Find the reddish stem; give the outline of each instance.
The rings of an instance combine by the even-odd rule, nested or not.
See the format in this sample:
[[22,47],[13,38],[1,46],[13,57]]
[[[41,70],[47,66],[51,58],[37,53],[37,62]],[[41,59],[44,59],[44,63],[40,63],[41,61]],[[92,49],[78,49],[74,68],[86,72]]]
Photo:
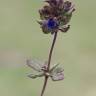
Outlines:
[[[50,67],[51,60],[52,56],[52,54],[56,40],[57,36],[57,31],[56,33],[55,31],[53,40],[52,44],[49,55],[48,62],[48,66],[47,71],[49,71]],[[43,96],[44,93],[47,85],[48,77],[49,76],[45,76],[45,79],[42,91],[40,96]]]
[[57,36],[57,32],[55,32],[52,44],[49,55],[48,64],[48,69],[47,69],[49,72],[51,60],[52,56],[52,54],[56,40]]
[[47,83],[48,79],[48,77],[45,77],[45,79],[43,87],[41,94],[41,96],[43,96]]

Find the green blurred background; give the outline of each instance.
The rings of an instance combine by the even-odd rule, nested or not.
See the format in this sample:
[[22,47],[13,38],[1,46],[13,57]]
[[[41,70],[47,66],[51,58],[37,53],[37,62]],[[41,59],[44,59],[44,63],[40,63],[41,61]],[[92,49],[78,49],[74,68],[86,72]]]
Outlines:
[[[32,80],[26,76],[29,73],[31,73],[31,69],[26,66],[26,59],[30,57],[35,58],[37,58],[41,60],[47,60],[48,56],[49,49],[51,45],[52,37],[51,35],[46,35],[42,33],[40,28],[36,21],[36,20],[40,20],[39,19],[38,9],[41,8],[44,3],[42,1],[44,0],[0,0],[0,96],[39,96],[43,83],[43,78],[39,78],[35,80]],[[70,23],[71,24],[71,28],[68,33],[64,34],[62,33],[58,34],[57,43],[56,43],[54,52],[52,60],[52,64],[60,62],[59,63],[64,67],[65,73],[65,80],[60,82],[52,82],[50,79],[45,93],[45,96],[96,96],[96,0],[75,0],[72,2],[74,2],[76,6],[76,10],[74,14]]]

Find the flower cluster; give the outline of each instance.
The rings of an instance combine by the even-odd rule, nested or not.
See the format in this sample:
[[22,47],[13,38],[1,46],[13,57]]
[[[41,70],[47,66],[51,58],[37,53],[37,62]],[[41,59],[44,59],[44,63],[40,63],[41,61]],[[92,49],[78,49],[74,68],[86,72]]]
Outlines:
[[72,16],[72,13],[75,11],[74,6],[72,3],[73,2],[62,0],[45,0],[46,4],[47,3],[43,8],[39,10],[40,18],[41,20],[37,22],[39,23],[41,27],[43,32],[46,34],[50,33],[53,34],[55,33],[53,32],[57,32],[59,31],[63,32],[67,32],[70,27],[70,25],[68,25],[69,22]]

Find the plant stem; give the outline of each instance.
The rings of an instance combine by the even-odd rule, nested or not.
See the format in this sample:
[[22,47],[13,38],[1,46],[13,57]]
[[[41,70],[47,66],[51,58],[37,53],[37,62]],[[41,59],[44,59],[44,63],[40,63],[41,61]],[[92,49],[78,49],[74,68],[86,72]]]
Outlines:
[[51,60],[52,56],[52,54],[56,40],[57,36],[57,32],[55,32],[52,44],[49,55],[48,64],[48,69],[47,69],[49,72]]
[[[57,31],[56,33],[55,31],[53,40],[52,45],[50,51],[48,60],[48,64],[47,71],[49,71],[50,67],[51,60],[54,47],[56,41],[57,35]],[[42,91],[40,96],[43,96],[45,90],[47,85],[48,77],[49,76],[45,76],[45,79]]]
[[48,77],[45,77],[45,79],[42,91],[40,96],[43,96],[47,83],[48,79]]

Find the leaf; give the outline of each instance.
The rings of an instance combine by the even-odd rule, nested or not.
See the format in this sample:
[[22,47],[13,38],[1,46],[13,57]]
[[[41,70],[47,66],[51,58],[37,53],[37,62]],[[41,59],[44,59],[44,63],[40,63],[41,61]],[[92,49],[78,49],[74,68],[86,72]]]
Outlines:
[[64,78],[64,72],[63,74],[64,69],[60,67],[58,67],[57,68],[58,64],[56,65],[51,69],[50,73],[50,77],[51,77],[53,81],[57,81],[65,79]]
[[61,73],[55,73],[51,75],[51,79],[54,81],[59,81],[64,79],[64,75],[61,71]]
[[50,71],[51,74],[63,72],[65,70],[62,68],[57,66],[60,64],[56,64],[58,65],[53,66],[51,70]]
[[51,72],[60,64],[57,64],[53,66],[50,71]]
[[43,64],[40,62],[36,60],[29,60],[31,59],[27,60],[27,65],[36,71],[41,72],[42,72],[42,68]]
[[27,76],[30,78],[35,79],[35,78],[44,76],[44,73],[41,73],[37,74],[31,74]]

